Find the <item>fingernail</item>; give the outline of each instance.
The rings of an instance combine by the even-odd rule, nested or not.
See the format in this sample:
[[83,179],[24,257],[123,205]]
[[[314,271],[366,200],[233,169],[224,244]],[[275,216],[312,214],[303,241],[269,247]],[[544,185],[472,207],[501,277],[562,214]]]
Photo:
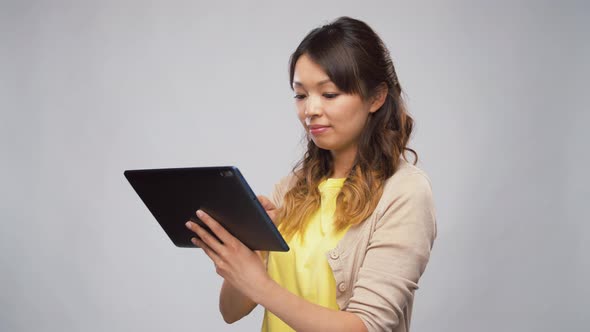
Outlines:
[[202,217],[203,216],[203,212],[201,210],[197,210],[197,216]]
[[191,222],[189,221],[187,222],[185,223],[187,224],[185,224],[187,228],[189,228],[190,230],[191,226]]

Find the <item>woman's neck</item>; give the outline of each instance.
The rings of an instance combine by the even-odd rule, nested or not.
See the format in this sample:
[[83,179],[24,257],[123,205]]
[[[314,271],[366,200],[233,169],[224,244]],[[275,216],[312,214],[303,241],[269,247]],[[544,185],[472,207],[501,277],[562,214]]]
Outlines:
[[333,172],[331,176],[333,178],[343,178],[347,177],[354,163],[356,156],[357,151],[356,147],[352,147],[348,149],[343,151],[331,151],[332,156],[334,161]]

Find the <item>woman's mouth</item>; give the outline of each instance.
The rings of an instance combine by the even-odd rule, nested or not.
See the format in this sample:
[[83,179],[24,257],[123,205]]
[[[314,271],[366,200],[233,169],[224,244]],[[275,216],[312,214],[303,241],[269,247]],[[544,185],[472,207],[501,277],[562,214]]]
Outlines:
[[311,134],[315,136],[321,134],[325,132],[330,128],[329,126],[317,125],[310,125],[309,128],[310,135]]

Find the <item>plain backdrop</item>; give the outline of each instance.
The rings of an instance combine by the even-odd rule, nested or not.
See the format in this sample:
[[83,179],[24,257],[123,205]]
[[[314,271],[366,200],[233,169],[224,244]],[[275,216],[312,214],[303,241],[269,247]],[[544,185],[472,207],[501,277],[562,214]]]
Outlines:
[[122,176],[125,169],[236,164],[258,194],[268,194],[301,156],[303,131],[296,119],[286,66],[291,53],[310,30],[345,14],[365,21],[382,37],[390,50],[416,126],[411,146],[419,152],[419,166],[429,174],[433,183],[439,232],[429,264],[417,291],[411,330],[417,331],[588,331],[590,248],[588,103],[590,5],[584,1],[352,1],[58,1],[0,1],[0,331],[256,331],[261,327],[262,307],[234,325],[225,325],[218,311],[218,295],[221,279],[200,249],[176,249]]

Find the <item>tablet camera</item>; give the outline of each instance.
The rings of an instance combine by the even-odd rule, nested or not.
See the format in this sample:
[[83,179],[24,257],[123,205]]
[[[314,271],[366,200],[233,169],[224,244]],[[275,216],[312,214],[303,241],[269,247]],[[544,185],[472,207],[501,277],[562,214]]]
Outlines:
[[225,171],[221,171],[220,173],[222,177],[229,177],[233,176],[233,172],[229,170],[223,170]]

